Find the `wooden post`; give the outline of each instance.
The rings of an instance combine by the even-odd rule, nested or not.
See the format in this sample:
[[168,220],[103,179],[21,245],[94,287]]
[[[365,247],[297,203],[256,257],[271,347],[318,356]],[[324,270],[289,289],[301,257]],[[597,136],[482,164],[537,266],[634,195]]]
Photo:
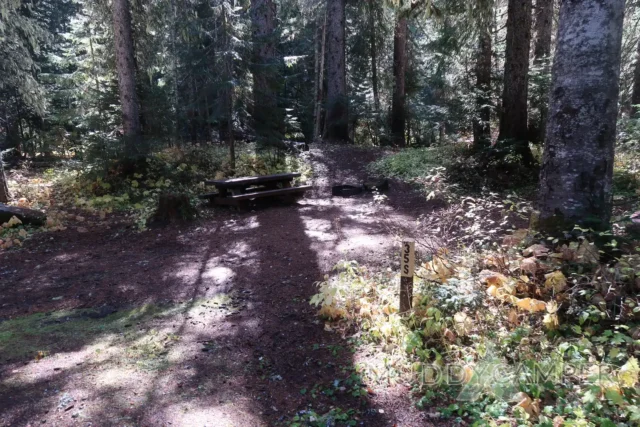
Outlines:
[[415,242],[412,240],[405,240],[402,242],[401,261],[401,271],[400,294],[400,313],[405,313],[411,310],[413,294],[413,286],[415,263]]

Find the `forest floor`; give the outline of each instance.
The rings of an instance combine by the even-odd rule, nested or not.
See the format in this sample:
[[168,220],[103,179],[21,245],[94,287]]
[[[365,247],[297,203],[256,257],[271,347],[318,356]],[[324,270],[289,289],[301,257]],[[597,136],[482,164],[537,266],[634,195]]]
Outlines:
[[288,425],[296,414],[310,418],[310,411],[367,426],[414,426],[443,425],[431,413],[414,408],[409,385],[378,387],[361,383],[356,366],[360,355],[343,336],[325,327],[308,301],[317,291],[316,284],[341,260],[354,260],[379,267],[399,268],[393,254],[399,246],[393,228],[411,232],[417,217],[434,208],[407,184],[393,180],[385,202],[376,204],[371,193],[344,199],[330,196],[332,183],[361,183],[367,174],[365,166],[380,156],[381,151],[336,147],[312,150],[308,155],[314,170],[314,190],[296,205],[263,207],[244,213],[215,208],[197,222],[138,232],[114,216],[87,230],[79,228],[36,234],[20,249],[0,254],[0,426],[42,425],[81,426],[243,426]]

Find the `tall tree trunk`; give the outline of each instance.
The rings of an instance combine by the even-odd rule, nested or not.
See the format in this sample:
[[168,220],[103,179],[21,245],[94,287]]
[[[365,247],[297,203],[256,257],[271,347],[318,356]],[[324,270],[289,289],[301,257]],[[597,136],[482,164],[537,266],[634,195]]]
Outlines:
[[566,0],[561,3],[558,41],[553,68],[549,116],[539,192],[540,225],[544,228],[552,228],[556,225],[579,224],[595,227],[606,227],[610,219],[612,207],[612,182],[619,88],[622,31],[625,0]]
[[[550,69],[550,59],[553,21],[554,7],[555,0],[537,0],[535,11],[535,29],[534,52],[534,63],[539,67],[541,67],[540,72],[545,75],[549,73]],[[548,86],[540,86],[541,94],[538,107],[540,114],[538,123],[531,123],[530,127],[532,131],[530,134],[533,138],[540,141],[544,141],[546,122],[548,114]]]
[[508,9],[506,44],[504,75],[504,91],[503,91],[499,138],[501,140],[511,139],[518,145],[518,152],[522,157],[525,165],[531,165],[534,161],[528,145],[527,110],[529,58],[531,31],[531,25],[532,5],[531,0],[509,0]]
[[[123,131],[125,137],[130,144],[136,143],[141,130],[139,105],[136,90],[136,79],[133,37],[132,33],[131,14],[128,0],[113,0],[113,14],[114,36],[116,59],[116,67],[118,76],[120,100],[122,109]],[[130,145],[135,151],[137,148]]]
[[336,142],[345,142],[349,141],[348,124],[348,103],[346,89],[345,17],[345,0],[327,0],[327,12],[328,16],[327,29],[327,36],[328,40],[327,47],[327,101],[324,139]]
[[535,32],[534,55],[535,60],[541,60],[548,57],[551,53],[551,46],[554,8],[554,0],[537,0],[535,10]]
[[478,49],[476,67],[476,90],[477,94],[476,103],[476,113],[477,117],[474,123],[474,146],[476,149],[489,146],[491,141],[491,133],[490,124],[491,114],[490,99],[491,81],[492,59],[492,41],[490,27],[482,28],[478,37]]
[[282,144],[284,122],[284,118],[278,108],[279,64],[276,55],[276,6],[273,0],[252,0],[251,5],[252,34],[254,49],[254,58],[252,70],[253,78],[253,94],[254,98],[253,113],[253,120],[258,144],[262,146],[278,146]]
[[378,86],[377,63],[377,58],[376,27],[376,23],[374,14],[375,10],[375,0],[370,0],[369,5],[369,19],[370,41],[371,66],[372,76],[372,85],[374,101],[374,106],[376,113],[380,111],[379,91]]
[[318,71],[316,75],[316,107],[314,123],[314,140],[320,136],[321,136],[321,129],[324,94],[324,75],[325,67],[326,45],[327,23],[328,15],[326,11],[325,12],[322,28],[321,43],[320,42],[318,61]]
[[405,146],[405,105],[406,101],[405,84],[407,57],[407,41],[408,29],[407,18],[405,14],[402,14],[397,17],[394,33],[394,61],[393,66],[394,84],[392,100],[391,127],[392,136],[394,145],[402,147]]
[[[234,88],[233,84],[234,68],[233,56],[231,53],[232,46],[231,41],[229,17],[227,16],[226,9],[223,8],[222,18],[223,36],[223,44],[225,53],[224,62],[224,72],[225,84],[221,96],[221,101],[223,105],[222,118],[220,125],[221,140],[226,139],[229,147],[230,163],[231,174],[235,174],[235,145],[233,120],[234,106]],[[232,0],[232,7],[234,7],[234,1]]]
[[632,114],[637,114],[640,108],[635,106],[640,105],[640,40],[637,46],[636,63],[634,73],[634,79],[631,99],[632,109]]

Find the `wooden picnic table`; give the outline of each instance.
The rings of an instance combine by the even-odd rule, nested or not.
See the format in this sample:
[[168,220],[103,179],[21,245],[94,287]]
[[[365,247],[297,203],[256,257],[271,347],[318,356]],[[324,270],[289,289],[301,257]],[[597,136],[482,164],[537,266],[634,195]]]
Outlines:
[[241,207],[243,203],[259,198],[278,198],[290,201],[302,196],[308,189],[313,188],[309,185],[297,186],[292,185],[294,179],[302,175],[299,173],[295,172],[293,173],[286,173],[263,176],[244,177],[219,180],[209,180],[205,182],[208,185],[215,186],[217,191],[212,193],[204,194],[200,198],[210,200],[211,204],[224,205],[229,205]]

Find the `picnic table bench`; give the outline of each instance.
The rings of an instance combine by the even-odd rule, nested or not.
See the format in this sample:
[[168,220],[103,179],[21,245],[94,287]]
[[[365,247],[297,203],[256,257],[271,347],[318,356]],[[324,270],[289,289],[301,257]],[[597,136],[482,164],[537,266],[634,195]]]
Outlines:
[[261,198],[279,198],[288,201],[292,201],[302,196],[305,192],[313,187],[309,185],[293,186],[292,184],[294,179],[302,175],[299,173],[284,173],[273,175],[235,178],[220,180],[211,180],[205,181],[206,185],[215,186],[217,191],[210,193],[201,195],[200,199],[209,200],[211,204],[218,205],[228,205],[241,207],[249,201]]

